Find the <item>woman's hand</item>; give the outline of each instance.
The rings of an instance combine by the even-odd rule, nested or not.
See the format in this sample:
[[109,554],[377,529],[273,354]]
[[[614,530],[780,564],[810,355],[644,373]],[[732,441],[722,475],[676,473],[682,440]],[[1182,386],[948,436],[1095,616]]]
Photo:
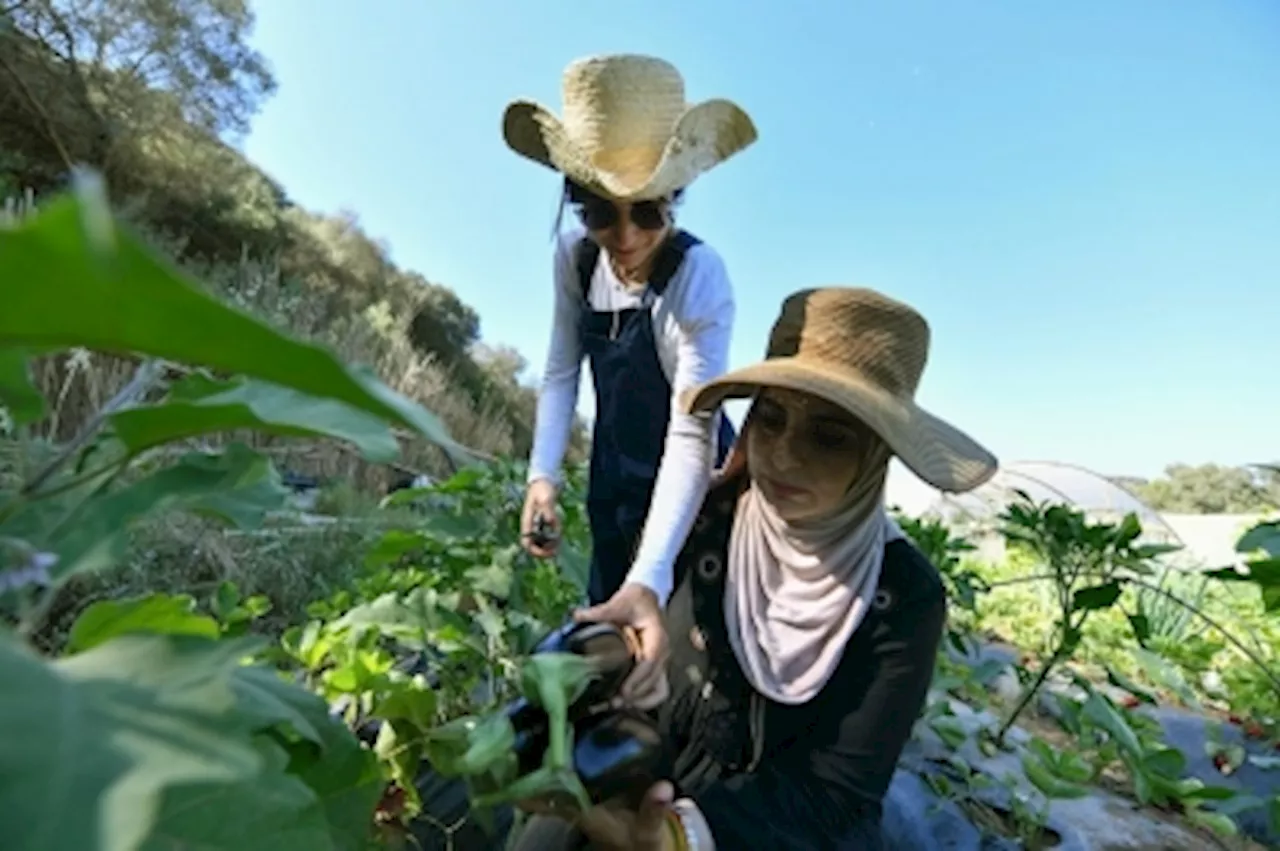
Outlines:
[[[595,851],[671,851],[675,848],[668,815],[674,796],[674,789],[668,781],[662,781],[650,787],[636,812],[613,803],[596,806],[572,820],[587,838]],[[563,808],[556,808],[548,801],[533,800],[519,803],[519,808],[529,813],[565,818]]]
[[649,789],[636,812],[609,806],[595,807],[583,815],[579,822],[579,828],[591,842],[592,848],[607,851],[669,851],[674,848],[668,814],[674,795],[673,787],[669,782],[661,781]]
[[576,622],[609,622],[618,626],[634,640],[633,652],[636,660],[636,667],[621,687],[618,697],[619,703],[647,710],[661,705],[670,695],[666,673],[669,645],[662,611],[655,593],[644,585],[627,583],[605,603],[575,612],[573,617]]
[[521,543],[525,550],[535,557],[544,558],[552,557],[557,553],[560,531],[560,523],[557,507],[557,490],[551,482],[545,479],[538,479],[528,484],[521,520]]

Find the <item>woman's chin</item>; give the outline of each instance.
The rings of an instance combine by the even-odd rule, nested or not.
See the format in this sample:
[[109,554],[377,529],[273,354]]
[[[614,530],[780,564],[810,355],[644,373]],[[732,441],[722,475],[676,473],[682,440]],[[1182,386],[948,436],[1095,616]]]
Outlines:
[[770,493],[766,490],[763,495],[774,511],[781,519],[787,522],[802,521],[811,514],[811,507],[806,495],[779,497]]

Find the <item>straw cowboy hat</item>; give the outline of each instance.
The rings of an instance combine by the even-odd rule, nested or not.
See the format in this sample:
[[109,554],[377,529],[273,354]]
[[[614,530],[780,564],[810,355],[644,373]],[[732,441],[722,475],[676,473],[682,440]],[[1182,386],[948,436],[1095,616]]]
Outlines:
[[718,99],[690,105],[685,100],[684,81],[675,67],[661,59],[640,55],[606,55],[576,60],[565,69],[562,81],[563,119],[538,103],[518,99],[507,106],[503,122],[504,139],[516,153],[559,172],[592,191],[620,201],[651,200],[667,196],[754,142],[758,134],[749,116],[733,102]]
[[916,405],[914,398],[928,355],[930,332],[925,319],[912,308],[872,290],[857,288],[827,288],[798,291],[787,298],[773,327],[765,361],[738,370],[686,392],[682,400],[687,412],[711,411],[726,399],[750,397],[763,388],[782,388],[810,393],[846,409],[879,435],[906,466],[927,483],[945,492],[965,492],[983,484],[996,472],[997,460],[991,453],[962,432]]

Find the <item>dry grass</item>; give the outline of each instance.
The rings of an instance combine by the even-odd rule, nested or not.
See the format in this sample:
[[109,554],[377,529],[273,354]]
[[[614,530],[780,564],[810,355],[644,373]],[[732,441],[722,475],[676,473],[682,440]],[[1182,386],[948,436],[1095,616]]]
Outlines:
[[[306,605],[349,583],[377,530],[376,525],[346,524],[310,532],[279,531],[261,535],[237,535],[194,517],[173,515],[146,522],[133,532],[128,556],[116,568],[76,578],[64,588],[42,634],[42,643],[55,645],[75,616],[93,601],[161,591],[206,595],[227,578],[248,594],[266,594],[275,607],[263,626],[270,631],[304,619]],[[237,264],[185,265],[184,270],[216,295],[296,337],[325,345],[346,361],[371,366],[388,385],[437,414],[458,442],[491,456],[510,454],[517,444],[510,418],[502,409],[503,400],[477,404],[440,365],[411,346],[407,331],[416,307],[413,290],[391,291],[360,306],[349,294],[323,290],[323,282],[297,283],[274,264],[243,258]],[[48,403],[47,418],[20,441],[0,440],[0,479],[23,480],[56,445],[71,438],[131,377],[137,361],[78,349],[38,359],[33,374]],[[373,494],[383,494],[397,470],[367,462],[343,443],[239,433],[218,438],[242,440],[269,454],[280,468],[316,476],[326,483],[325,498],[340,505],[342,514],[359,513]],[[451,472],[444,454],[421,439],[402,439],[402,468],[439,475]],[[0,227],[21,219],[35,208],[30,193],[0,203]],[[179,257],[180,240],[153,232],[135,222],[133,227],[166,256]]]
[[48,650],[57,650],[77,615],[95,601],[140,596],[152,593],[188,594],[205,603],[222,581],[232,581],[244,595],[263,594],[272,602],[272,610],[254,628],[274,636],[290,625],[306,622],[306,606],[350,585],[361,568],[363,557],[379,532],[378,525],[355,522],[308,528],[265,529],[253,534],[238,533],[192,515],[174,514],[148,521],[134,530],[128,553],[118,566],[100,572],[76,576],[63,587],[36,641]]
[[[225,301],[251,313],[294,336],[327,346],[346,362],[368,365],[390,386],[438,415],[457,441],[488,456],[510,454],[516,446],[515,432],[499,398],[477,403],[455,382],[449,370],[415,349],[408,340],[408,325],[413,313],[413,293],[396,292],[352,312],[349,302],[288,280],[277,265],[244,259],[234,266],[187,266],[186,271]],[[129,378],[136,364],[133,360],[76,349],[41,359],[34,365],[37,384],[49,402],[49,415],[35,435],[56,442],[69,439]],[[327,479],[344,479],[373,490],[383,490],[394,471],[366,463],[346,447],[329,442],[285,440],[255,435],[237,435],[271,454],[281,466]],[[403,441],[403,467],[439,475],[450,471],[445,458],[437,449],[418,439]],[[12,221],[31,210],[31,196],[8,200],[3,209],[7,219]],[[176,255],[176,241],[140,229],[165,254]]]

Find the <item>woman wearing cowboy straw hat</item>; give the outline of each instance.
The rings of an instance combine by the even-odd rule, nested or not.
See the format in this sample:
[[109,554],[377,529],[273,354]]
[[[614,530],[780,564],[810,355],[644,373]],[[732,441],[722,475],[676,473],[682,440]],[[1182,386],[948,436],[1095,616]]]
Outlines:
[[660,663],[666,650],[660,611],[671,591],[673,563],[705,493],[715,458],[723,459],[734,434],[721,414],[695,415],[678,409],[679,394],[726,371],[735,300],[724,265],[715,250],[674,226],[673,205],[696,178],[751,144],[757,136],[750,118],[737,105],[720,99],[687,105],[681,73],[660,58],[610,54],[571,62],[563,76],[563,118],[529,100],[512,102],[504,115],[504,137],[515,153],[563,174],[563,200],[575,208],[583,228],[559,236],[554,266],[555,296],[551,340],[538,405],[522,529],[526,549],[538,557],[551,556],[555,549],[557,484],[577,401],[581,362],[590,362],[596,401],[587,505],[593,544],[589,596],[593,608],[577,614],[582,620],[609,620],[635,628],[641,649],[639,667],[626,693],[651,704],[659,701]]
[[881,804],[899,757],[924,704],[946,616],[946,594],[939,574],[886,514],[883,494],[888,462],[896,454],[919,478],[947,492],[970,491],[992,476],[997,460],[965,434],[921,408],[913,399],[927,359],[929,327],[915,310],[869,289],[829,288],[797,292],[786,300],[771,335],[766,360],[699,386],[683,398],[686,412],[714,410],[727,398],[752,398],[739,447],[707,496],[677,564],[678,584],[667,609],[672,654],[668,666],[671,695],[659,714],[658,728],[673,752],[667,779],[653,786],[635,811],[607,803],[565,822],[548,801],[525,802],[534,815],[516,842],[517,849],[779,849],[882,849]]

